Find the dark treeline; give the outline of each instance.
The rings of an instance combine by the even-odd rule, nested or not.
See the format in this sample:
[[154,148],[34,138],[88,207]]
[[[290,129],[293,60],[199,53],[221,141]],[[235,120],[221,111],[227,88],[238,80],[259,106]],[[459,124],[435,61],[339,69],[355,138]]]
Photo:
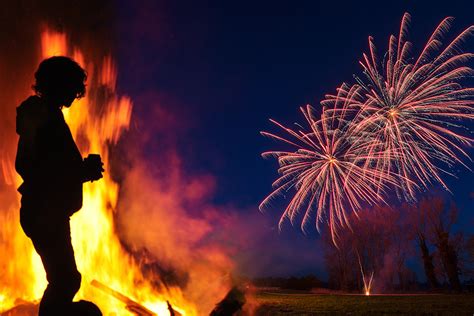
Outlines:
[[309,290],[315,288],[325,287],[326,285],[314,275],[307,275],[309,276],[297,277],[290,277],[286,278],[280,277],[272,277],[258,278],[253,280],[253,284],[258,287],[274,287],[283,289],[298,290]]
[[[379,292],[394,291],[435,290],[448,289],[454,291],[462,291],[460,277],[468,278],[472,276],[472,268],[474,261],[474,243],[473,236],[466,237],[461,233],[454,233],[452,228],[457,218],[457,207],[452,203],[448,203],[440,197],[428,197],[415,204],[406,204],[397,209],[386,206],[361,211],[350,220],[352,226],[339,229],[335,245],[328,234],[323,234],[324,252],[329,288],[346,291],[360,291],[364,288],[363,275],[367,279],[373,274],[373,290]],[[423,268],[427,282],[424,286],[417,279],[415,272],[409,263],[417,261]]]
[[[364,277],[368,281],[373,274],[372,293],[431,291],[474,291],[474,235],[465,236],[462,232],[455,232],[453,226],[457,221],[458,210],[455,204],[440,197],[427,197],[416,203],[404,204],[399,207],[379,206],[350,215],[351,227],[343,227],[338,230],[335,244],[327,232],[322,234],[323,253],[328,279],[326,283],[313,275],[298,277],[269,277],[253,279],[252,283],[258,287],[272,287],[291,290],[329,289],[330,290],[360,293],[364,291]],[[418,279],[414,269],[420,270],[420,266],[424,275],[422,280]]]

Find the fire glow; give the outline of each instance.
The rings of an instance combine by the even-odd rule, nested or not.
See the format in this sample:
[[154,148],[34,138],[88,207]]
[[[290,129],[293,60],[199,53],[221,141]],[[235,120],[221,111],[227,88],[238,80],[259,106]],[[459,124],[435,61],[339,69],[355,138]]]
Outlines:
[[[81,288],[74,300],[84,299],[92,301],[100,307],[104,315],[132,315],[121,301],[100,290],[98,281],[144,307],[157,315],[170,315],[168,303],[178,312],[183,315],[197,315],[197,308],[185,299],[180,289],[176,287],[168,287],[158,291],[143,275],[134,258],[123,249],[115,230],[114,219],[118,198],[119,185],[112,180],[110,174],[106,172],[102,181],[84,184],[84,200],[82,210],[71,217],[71,234],[78,269],[82,275]],[[88,60],[86,55],[77,48],[69,46],[67,34],[46,30],[41,36],[42,54],[41,59],[57,55],[71,56],[88,72],[88,89],[86,97],[76,101],[72,108],[63,111],[72,133],[84,157],[89,153],[100,153],[107,169],[110,161],[108,146],[116,144],[121,134],[129,127],[133,105],[129,97],[118,97],[115,91],[117,72],[111,56],[100,62]],[[41,297],[46,286],[46,279],[42,264],[31,243],[21,230],[18,218],[19,201],[9,204],[11,209],[2,216],[2,232],[0,236],[9,242],[0,244],[0,252],[10,256],[0,267],[0,313],[24,302],[36,303]],[[13,162],[2,161],[3,173],[15,175]],[[18,186],[22,179],[17,176],[10,179],[10,184]]]

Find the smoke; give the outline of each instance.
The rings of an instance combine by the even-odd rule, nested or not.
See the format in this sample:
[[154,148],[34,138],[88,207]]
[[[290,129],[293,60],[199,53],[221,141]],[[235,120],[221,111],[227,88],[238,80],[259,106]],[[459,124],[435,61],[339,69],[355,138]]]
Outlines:
[[195,303],[201,313],[208,313],[231,287],[234,264],[230,257],[232,250],[213,236],[226,220],[220,209],[212,204],[212,196],[215,189],[215,179],[208,174],[195,175],[185,170],[183,162],[175,142],[184,128],[174,115],[166,111],[161,103],[164,98],[156,93],[149,93],[135,99],[135,106],[143,113],[134,116],[131,131],[124,137],[116,152],[111,155],[115,157],[113,172],[121,183],[121,187],[117,217],[117,229],[124,244],[139,260],[143,260],[143,253],[147,259],[144,263],[148,269],[158,273],[160,281],[166,286],[180,286],[183,290],[186,298]]
[[228,290],[230,280],[229,276],[233,266],[232,262],[220,245],[203,243],[203,239],[213,230],[212,223],[204,218],[195,217],[187,213],[183,205],[194,200],[197,208],[203,207],[198,197],[192,197],[185,194],[194,194],[192,187],[188,192],[181,192],[187,184],[176,178],[158,181],[150,177],[150,172],[146,165],[136,166],[127,174],[123,184],[123,195],[120,204],[121,213],[118,219],[122,239],[136,252],[140,253],[143,248],[149,251],[153,257],[151,262],[159,263],[162,280],[170,285],[179,285],[184,289],[185,295],[189,300],[196,303],[199,309],[209,311],[218,298],[222,296]]

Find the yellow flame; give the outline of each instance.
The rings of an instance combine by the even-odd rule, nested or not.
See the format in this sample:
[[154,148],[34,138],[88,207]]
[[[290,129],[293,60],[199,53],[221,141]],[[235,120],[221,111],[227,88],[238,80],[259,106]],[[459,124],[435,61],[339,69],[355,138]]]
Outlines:
[[67,55],[67,46],[66,35],[65,33],[51,32],[43,32],[41,39],[42,57],[48,56],[52,56]]
[[[40,258],[35,251],[31,242],[26,236],[19,225],[19,201],[18,194],[12,195],[7,193],[5,197],[3,191],[0,199],[2,202],[0,214],[0,221],[1,225],[0,234],[0,252],[2,255],[2,260],[0,260],[0,312],[13,307],[18,299],[33,302],[38,300],[42,295],[47,283],[44,269]],[[6,178],[8,184],[15,188],[19,186],[21,182],[21,178],[17,175],[13,167],[13,161],[8,161],[2,160],[3,169],[11,176]]]

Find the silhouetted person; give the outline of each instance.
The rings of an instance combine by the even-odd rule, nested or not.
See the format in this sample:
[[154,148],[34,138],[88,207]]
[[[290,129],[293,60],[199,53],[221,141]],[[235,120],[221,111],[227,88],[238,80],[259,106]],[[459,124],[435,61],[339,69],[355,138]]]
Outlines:
[[81,275],[77,270],[70,235],[70,216],[82,208],[82,188],[83,182],[102,179],[103,165],[98,155],[90,156],[83,160],[61,111],[62,106],[70,107],[74,100],[85,95],[86,72],[74,61],[68,57],[56,56],[42,61],[35,75],[36,83],[32,86],[37,95],[28,97],[17,109],[17,132],[20,136],[16,160],[16,169],[24,181],[18,190],[22,194],[20,214],[20,223],[25,233],[32,241],[35,249],[40,256],[47,275],[48,284],[39,307],[39,315],[101,315],[100,311],[94,304],[87,302],[71,303],[81,285]]

